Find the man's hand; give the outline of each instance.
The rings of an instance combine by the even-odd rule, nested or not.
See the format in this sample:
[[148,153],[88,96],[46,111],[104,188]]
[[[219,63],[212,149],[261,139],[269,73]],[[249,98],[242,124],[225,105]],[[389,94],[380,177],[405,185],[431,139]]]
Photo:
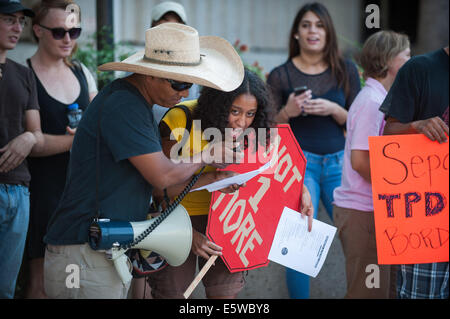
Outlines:
[[433,141],[437,141],[440,143],[446,143],[448,139],[449,132],[449,128],[446,124],[440,117],[437,116],[426,120],[422,120],[416,121],[411,123],[412,128],[417,132],[426,135],[429,139]]
[[20,165],[30,153],[33,147],[37,141],[34,135],[30,132],[25,132],[9,142],[7,145],[0,149],[0,154],[3,153],[0,158],[0,173],[6,173],[14,169]]

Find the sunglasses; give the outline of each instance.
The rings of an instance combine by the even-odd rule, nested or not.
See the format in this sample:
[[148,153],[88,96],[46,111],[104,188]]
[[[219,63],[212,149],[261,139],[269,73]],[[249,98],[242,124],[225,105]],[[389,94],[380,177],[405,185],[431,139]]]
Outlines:
[[40,24],[39,25],[39,26],[50,31],[51,31],[52,35],[55,40],[60,40],[64,38],[67,32],[68,34],[69,32],[70,39],[74,40],[78,38],[80,36],[82,29],[80,28],[72,28],[68,30],[66,30],[63,28],[49,28]]
[[185,82],[181,82],[169,79],[165,79],[171,84],[172,89],[176,91],[182,91],[187,90],[191,88],[193,84],[191,83]]

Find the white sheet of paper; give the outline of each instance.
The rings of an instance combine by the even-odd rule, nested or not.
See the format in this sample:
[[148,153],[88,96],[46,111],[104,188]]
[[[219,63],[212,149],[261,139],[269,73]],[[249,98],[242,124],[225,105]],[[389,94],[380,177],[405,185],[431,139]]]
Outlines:
[[298,212],[285,207],[279,222],[268,258],[270,260],[308,275],[312,277],[316,277],[323,265],[336,232],[336,227],[331,226],[318,220],[313,221],[311,232],[308,232],[308,219],[304,217]]
[[230,186],[234,184],[241,185],[268,169],[271,163],[269,162],[259,168],[259,169],[235,176],[218,181],[204,186],[193,190],[190,192],[198,191],[206,189],[210,192],[213,192]]

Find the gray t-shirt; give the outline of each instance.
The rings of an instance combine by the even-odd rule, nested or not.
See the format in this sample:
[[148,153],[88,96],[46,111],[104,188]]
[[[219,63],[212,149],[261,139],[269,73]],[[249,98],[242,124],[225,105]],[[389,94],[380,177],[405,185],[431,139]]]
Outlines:
[[[39,110],[36,84],[34,76],[31,70],[11,60],[6,59],[6,63],[1,65],[2,73],[0,80],[0,148],[2,148],[12,140],[25,132],[25,112],[29,110]],[[0,173],[0,184],[23,184],[28,185],[31,178],[28,170],[26,160],[15,169],[7,173]]]
[[58,245],[82,244],[88,242],[88,228],[96,214],[96,145],[98,126],[99,108],[101,107],[101,119],[100,172],[99,195],[100,218],[125,221],[142,221],[146,219],[153,188],[129,161],[130,157],[162,151],[158,127],[153,116],[152,109],[136,88],[124,79],[115,81],[103,89],[90,105],[83,117],[78,128],[74,141],[69,165],[67,182],[60,202],[49,223],[47,234],[44,239],[47,244]]

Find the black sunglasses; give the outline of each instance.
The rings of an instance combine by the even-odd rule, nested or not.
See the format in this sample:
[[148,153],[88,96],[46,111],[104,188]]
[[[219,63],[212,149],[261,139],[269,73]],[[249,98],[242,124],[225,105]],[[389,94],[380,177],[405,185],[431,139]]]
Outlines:
[[182,91],[187,90],[191,88],[193,84],[191,83],[185,82],[181,82],[169,79],[165,79],[171,84],[172,89],[176,91]]
[[60,40],[64,38],[67,32],[68,33],[69,33],[70,38],[73,40],[77,39],[80,35],[82,30],[81,28],[72,28],[68,30],[66,30],[63,28],[49,28],[40,24],[37,24],[41,27],[50,31],[51,31],[52,35],[55,40]]

